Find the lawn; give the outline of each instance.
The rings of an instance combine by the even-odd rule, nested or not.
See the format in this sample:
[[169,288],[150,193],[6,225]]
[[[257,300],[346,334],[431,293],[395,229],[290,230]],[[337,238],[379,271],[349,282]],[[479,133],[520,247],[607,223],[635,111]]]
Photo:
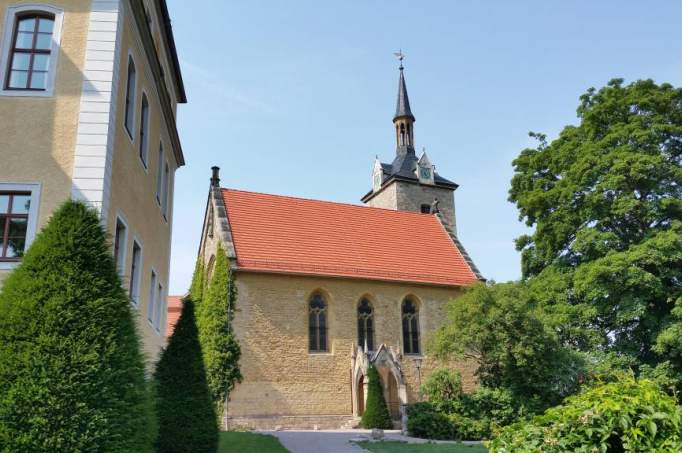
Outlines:
[[278,439],[272,436],[268,435],[249,432],[221,432],[218,453],[285,453],[289,453],[281,444]]
[[362,448],[375,453],[485,453],[488,451],[485,447],[478,445],[470,446],[461,444],[445,443],[438,444],[434,443],[416,444],[410,444],[403,442],[392,441],[378,442],[365,442],[356,443]]

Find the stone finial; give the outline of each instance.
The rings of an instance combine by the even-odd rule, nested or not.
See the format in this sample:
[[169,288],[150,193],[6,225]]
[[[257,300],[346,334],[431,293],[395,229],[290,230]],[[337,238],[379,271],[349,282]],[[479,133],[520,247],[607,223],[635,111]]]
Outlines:
[[211,167],[212,172],[212,176],[210,182],[211,182],[211,186],[216,187],[218,187],[220,183],[220,179],[219,174],[220,169],[218,166],[215,166]]
[[431,206],[431,213],[434,214],[439,213],[440,211],[439,206],[439,202],[438,198],[434,198],[434,200]]

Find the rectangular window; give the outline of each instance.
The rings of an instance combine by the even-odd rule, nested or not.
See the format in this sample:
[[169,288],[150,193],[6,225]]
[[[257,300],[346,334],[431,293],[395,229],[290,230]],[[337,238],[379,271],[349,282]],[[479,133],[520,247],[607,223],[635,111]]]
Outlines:
[[163,193],[162,212],[164,219],[168,219],[167,213],[168,213],[169,198],[169,194],[170,176],[169,167],[168,163],[165,163],[163,183]]
[[157,293],[153,324],[158,333],[161,329],[162,310],[165,305],[164,301],[164,297],[163,286],[159,283],[157,287]]
[[139,295],[140,277],[142,265],[142,249],[137,241],[133,241],[133,251],[131,263],[129,294],[132,302],[137,306],[139,303]]
[[54,27],[54,16],[41,13],[29,13],[29,14],[17,16],[5,88],[9,90],[28,90],[45,91],[47,88]]
[[125,255],[125,250],[127,242],[127,227],[125,223],[119,218],[117,218],[116,225],[114,243],[114,256],[117,270],[121,276],[123,275]]
[[0,261],[19,261],[25,250],[31,204],[31,193],[19,192],[0,192]]
[[127,80],[125,104],[125,127],[132,140],[134,128],[135,93],[136,89],[136,72],[134,63],[131,56],[129,58],[128,65]]
[[145,168],[147,168],[148,152],[149,128],[149,107],[146,95],[143,94],[142,100],[141,113],[139,137],[139,155],[142,162]]
[[147,312],[147,318],[149,322],[153,324],[155,308],[156,304],[157,284],[157,276],[153,270],[151,273],[150,294]]
[[164,159],[163,143],[159,143],[158,158],[157,177],[156,186],[156,200],[159,206],[161,206],[164,169],[163,165]]

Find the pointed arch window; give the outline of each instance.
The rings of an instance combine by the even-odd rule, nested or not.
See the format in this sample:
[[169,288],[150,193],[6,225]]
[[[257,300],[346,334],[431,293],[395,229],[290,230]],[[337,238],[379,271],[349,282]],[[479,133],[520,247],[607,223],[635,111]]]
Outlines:
[[314,294],[309,301],[309,352],[328,352],[327,337],[327,305],[322,295],[320,294]]
[[366,343],[368,351],[374,351],[374,331],[373,308],[370,302],[366,299],[362,299],[358,305],[357,311],[358,333],[358,342],[359,346],[364,348]]
[[405,146],[405,125],[406,124],[402,123],[400,125],[400,146]]
[[404,354],[420,354],[420,347],[419,314],[418,307],[414,300],[407,298],[402,302],[402,319],[403,341]]

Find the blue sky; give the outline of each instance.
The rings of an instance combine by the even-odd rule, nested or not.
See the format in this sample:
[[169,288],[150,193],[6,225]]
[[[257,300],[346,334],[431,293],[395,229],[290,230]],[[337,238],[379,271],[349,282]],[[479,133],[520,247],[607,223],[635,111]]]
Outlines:
[[552,140],[565,125],[575,123],[578,98],[590,86],[600,87],[613,77],[682,84],[681,32],[682,1],[658,1],[402,1],[234,1],[202,0],[200,9],[194,1],[168,0],[189,103],[179,106],[178,123],[187,164],[176,173],[170,292],[186,292],[196,258],[212,164],[221,167],[222,186],[256,191],[354,203],[370,188],[374,155],[391,162],[395,151],[392,125],[398,77],[397,63],[392,53],[400,48],[406,53],[405,74],[415,122],[416,149],[425,148],[440,174],[461,184],[455,195],[459,236],[486,278],[502,281],[520,278],[520,261],[512,240],[525,231],[514,206],[507,201],[512,159],[531,143],[527,131],[545,132]]

